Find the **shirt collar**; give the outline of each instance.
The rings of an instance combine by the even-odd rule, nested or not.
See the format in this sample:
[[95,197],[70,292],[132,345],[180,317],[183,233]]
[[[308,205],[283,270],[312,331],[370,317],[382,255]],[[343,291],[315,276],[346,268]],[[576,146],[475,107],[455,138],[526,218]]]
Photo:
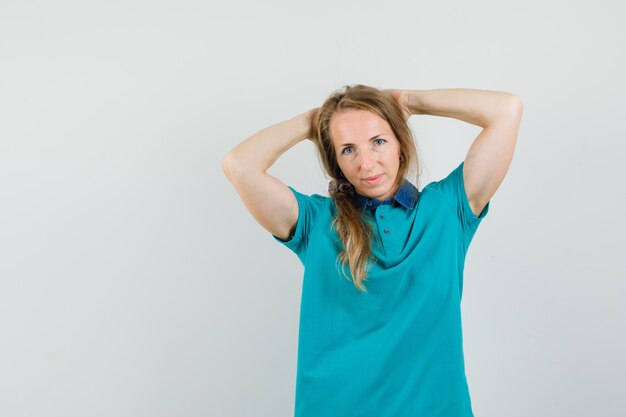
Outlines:
[[394,200],[409,210],[414,208],[417,202],[419,195],[418,189],[410,182],[405,178],[403,182],[394,196],[382,202],[380,202],[374,198],[363,196],[355,192],[355,199],[356,205],[361,211],[365,211],[367,208],[371,209],[383,204],[391,204]]

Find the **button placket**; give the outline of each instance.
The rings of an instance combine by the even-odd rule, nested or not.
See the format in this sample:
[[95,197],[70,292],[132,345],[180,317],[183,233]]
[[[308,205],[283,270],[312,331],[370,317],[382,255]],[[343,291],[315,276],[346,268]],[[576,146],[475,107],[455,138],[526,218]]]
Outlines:
[[381,221],[385,219],[385,215],[384,211],[386,206],[381,205],[378,209],[379,212],[377,213],[380,220],[378,221],[379,227],[383,232],[385,234],[390,234],[391,230],[387,227],[385,227],[386,223],[385,221]]

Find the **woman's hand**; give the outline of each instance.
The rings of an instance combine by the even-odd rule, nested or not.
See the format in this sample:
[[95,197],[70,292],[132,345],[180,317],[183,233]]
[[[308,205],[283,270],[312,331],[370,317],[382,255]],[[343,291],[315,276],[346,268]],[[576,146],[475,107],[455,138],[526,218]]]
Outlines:
[[320,108],[318,107],[305,112],[306,120],[308,121],[308,125],[310,126],[309,134],[307,135],[307,139],[313,141],[314,131],[316,127],[316,117],[318,112]]
[[404,90],[394,89],[386,89],[382,91],[388,94],[397,102],[403,113],[405,120],[408,120],[412,113],[408,106],[408,92]]

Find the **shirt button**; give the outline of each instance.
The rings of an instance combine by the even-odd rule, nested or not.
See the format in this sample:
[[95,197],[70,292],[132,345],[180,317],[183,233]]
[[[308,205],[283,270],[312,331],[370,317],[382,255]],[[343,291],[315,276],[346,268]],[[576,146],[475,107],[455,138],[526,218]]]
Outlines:
[[384,218],[384,214],[382,212],[379,216],[379,218],[383,219]]
[[390,229],[386,228],[384,229],[384,233],[389,234],[390,233]]

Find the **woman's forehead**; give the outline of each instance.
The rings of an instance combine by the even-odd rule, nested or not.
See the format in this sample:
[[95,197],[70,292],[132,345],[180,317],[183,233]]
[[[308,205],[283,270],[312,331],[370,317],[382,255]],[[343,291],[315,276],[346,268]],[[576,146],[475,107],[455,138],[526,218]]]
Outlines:
[[338,144],[346,142],[354,143],[364,141],[368,141],[375,135],[387,134],[391,131],[387,122],[375,113],[367,110],[353,110],[346,112],[337,113],[332,117],[330,127],[331,135]]

